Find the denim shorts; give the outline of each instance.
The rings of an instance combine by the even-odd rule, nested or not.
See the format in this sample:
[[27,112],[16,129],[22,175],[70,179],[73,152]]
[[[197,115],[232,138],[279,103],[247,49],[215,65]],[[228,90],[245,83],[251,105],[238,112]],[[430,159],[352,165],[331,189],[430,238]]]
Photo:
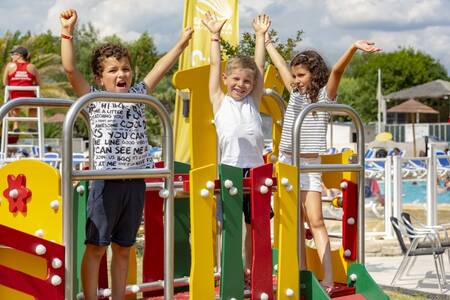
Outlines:
[[[311,191],[322,192],[322,184],[321,173],[300,173],[300,191]],[[284,163],[291,164],[293,163],[292,159],[292,155],[281,151],[279,153],[279,161]],[[313,164],[320,164],[320,157],[315,158],[300,158],[300,163],[304,165]]]
[[135,243],[137,232],[141,223],[145,197],[145,183],[143,179],[133,179],[131,180],[100,180],[92,181],[88,200],[87,209],[86,236],[85,244],[91,244],[101,246],[106,246],[113,242],[123,247],[130,247]]

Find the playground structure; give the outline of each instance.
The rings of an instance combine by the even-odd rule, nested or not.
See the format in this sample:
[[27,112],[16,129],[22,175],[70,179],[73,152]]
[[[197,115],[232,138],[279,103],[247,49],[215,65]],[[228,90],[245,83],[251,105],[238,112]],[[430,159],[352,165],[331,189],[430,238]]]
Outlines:
[[[273,68],[268,68],[264,85],[272,91],[263,100],[260,111],[272,116],[274,149],[267,157],[267,164],[251,170],[250,178],[242,178],[242,169],[224,165],[216,166],[216,142],[211,107],[205,104],[208,95],[204,85],[210,69],[206,66],[178,72],[174,77],[174,84],[179,89],[190,89],[189,113],[191,165],[173,161],[173,135],[168,113],[154,97],[131,94],[91,93],[69,103],[53,99],[17,99],[0,107],[0,117],[4,117],[13,107],[25,104],[41,106],[51,105],[70,106],[64,124],[62,172],[60,177],[57,170],[40,161],[34,160],[14,161],[0,169],[0,187],[9,204],[3,198],[0,205],[0,299],[74,299],[80,290],[79,268],[84,239],[85,203],[88,191],[87,179],[147,178],[146,202],[144,211],[145,245],[143,256],[142,284],[137,284],[135,257],[130,265],[128,293],[131,300],[139,291],[144,298],[185,299],[245,299],[329,299],[316,279],[322,277],[320,263],[315,249],[307,247],[307,270],[299,270],[297,241],[304,243],[304,230],[298,230],[298,172],[323,171],[326,186],[342,189],[342,198],[333,200],[336,206],[342,206],[344,213],[342,221],[342,246],[332,253],[335,281],[343,286],[334,296],[340,299],[382,299],[387,297],[371,278],[360,263],[364,263],[364,195],[363,191],[364,161],[363,152],[364,138],[359,117],[350,107],[342,105],[312,105],[297,118],[294,143],[294,158],[299,149],[298,129],[306,113],[312,110],[337,110],[349,113],[359,131],[358,159],[354,160],[353,152],[322,157],[323,165],[300,166],[298,160],[292,166],[276,162],[283,114],[283,108],[275,93],[281,94],[282,88]],[[90,102],[102,100],[145,103],[157,112],[164,126],[163,151],[164,162],[154,169],[130,170],[91,170],[75,171],[72,167],[72,134],[75,118]],[[242,255],[242,195],[247,192],[251,193],[253,254],[251,291],[244,291]],[[222,248],[220,257],[215,255],[217,246],[213,233],[216,227],[214,195],[220,193],[223,209]],[[99,287],[99,297],[107,297],[110,292],[107,285],[106,268],[103,264]],[[273,245],[270,223],[270,204],[272,196],[274,205]],[[72,181],[80,181],[75,187]]]

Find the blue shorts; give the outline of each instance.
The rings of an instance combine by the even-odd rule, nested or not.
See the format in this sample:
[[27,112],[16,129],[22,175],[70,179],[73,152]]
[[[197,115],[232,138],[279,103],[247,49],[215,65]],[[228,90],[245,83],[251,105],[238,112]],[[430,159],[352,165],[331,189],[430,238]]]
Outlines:
[[113,242],[123,247],[130,247],[135,243],[137,232],[141,223],[145,197],[145,183],[143,179],[133,179],[131,180],[100,180],[92,181],[88,200],[87,209],[86,236],[85,244],[91,244],[101,246],[106,246]]

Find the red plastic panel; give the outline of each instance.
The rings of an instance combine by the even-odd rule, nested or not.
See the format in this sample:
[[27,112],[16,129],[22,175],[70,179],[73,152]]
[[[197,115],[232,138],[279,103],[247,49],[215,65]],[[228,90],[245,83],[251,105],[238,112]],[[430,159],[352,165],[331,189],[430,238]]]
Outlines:
[[[357,189],[357,185],[352,182],[347,180],[343,180],[340,184],[346,183],[346,187],[342,189],[343,215],[342,219],[343,237],[342,244],[344,251],[344,258],[351,260],[356,260],[357,248],[357,212],[358,208]],[[351,251],[349,256],[345,256],[345,253],[348,253],[347,249]]]

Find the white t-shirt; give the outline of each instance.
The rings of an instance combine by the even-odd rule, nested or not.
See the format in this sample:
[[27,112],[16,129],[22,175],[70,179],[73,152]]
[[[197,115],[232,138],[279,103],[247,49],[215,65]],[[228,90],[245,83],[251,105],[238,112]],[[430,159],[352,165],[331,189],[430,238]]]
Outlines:
[[220,107],[214,116],[216,130],[218,138],[221,155],[221,163],[242,168],[250,168],[259,166],[264,164],[263,157],[264,139],[262,129],[262,120],[258,110],[255,105],[252,98],[248,96],[238,102],[229,96],[225,95]]
[[[145,110],[145,105],[140,103],[98,102],[93,102],[87,108],[90,117],[92,142],[94,151],[94,169],[98,170],[107,169],[135,169],[140,168],[153,167],[153,163],[148,152],[148,140],[146,131]],[[148,94],[144,83],[140,82],[129,89],[129,93]],[[97,92],[99,91],[91,87],[91,91]]]

